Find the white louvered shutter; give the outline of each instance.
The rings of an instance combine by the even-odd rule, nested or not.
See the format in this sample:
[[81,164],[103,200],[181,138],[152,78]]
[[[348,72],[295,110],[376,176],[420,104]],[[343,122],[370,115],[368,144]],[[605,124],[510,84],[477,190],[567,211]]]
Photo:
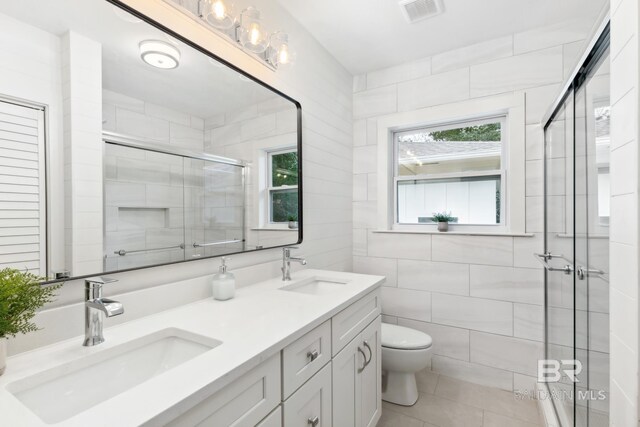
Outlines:
[[0,101],[0,268],[12,267],[42,275],[46,275],[46,231],[44,171],[44,111],[37,109]]

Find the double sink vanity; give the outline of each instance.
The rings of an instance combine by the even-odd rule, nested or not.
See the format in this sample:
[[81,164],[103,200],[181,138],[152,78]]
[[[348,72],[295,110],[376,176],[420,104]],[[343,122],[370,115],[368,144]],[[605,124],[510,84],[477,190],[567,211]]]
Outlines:
[[74,426],[102,425],[133,426],[139,425],[204,426],[375,426],[380,416],[381,394],[380,337],[380,289],[384,277],[316,270],[299,271],[290,283],[277,278],[238,289],[236,299],[221,302],[208,299],[172,309],[105,329],[105,342],[97,346],[83,347],[79,337],[10,358],[10,368],[0,379],[0,412],[6,425],[35,426],[55,424]]

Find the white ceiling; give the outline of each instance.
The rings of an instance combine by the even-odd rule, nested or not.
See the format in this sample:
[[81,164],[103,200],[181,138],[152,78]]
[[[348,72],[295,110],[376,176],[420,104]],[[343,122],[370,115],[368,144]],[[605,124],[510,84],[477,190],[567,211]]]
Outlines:
[[[103,0],[22,0],[0,2],[0,12],[56,35],[61,35],[71,29],[102,44],[102,59],[103,87],[126,95],[199,117],[206,118],[217,114],[236,110],[277,96],[272,92],[238,74],[190,47],[166,35],[152,26],[135,19]],[[160,40],[174,44],[182,53],[179,67],[172,70],[161,70],[147,65],[140,58],[138,42],[149,39]]]
[[319,1],[278,0],[329,52],[351,72],[356,74],[400,64],[405,62],[538,27],[556,24],[575,19],[588,19],[590,23],[595,21],[603,5],[604,0],[444,0],[444,14],[409,25],[402,16],[397,0],[323,0]]

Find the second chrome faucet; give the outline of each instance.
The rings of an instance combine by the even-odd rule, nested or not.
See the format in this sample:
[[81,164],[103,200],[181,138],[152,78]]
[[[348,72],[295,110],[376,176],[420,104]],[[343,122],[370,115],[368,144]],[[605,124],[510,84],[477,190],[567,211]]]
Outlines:
[[283,247],[283,264],[281,269],[282,271],[282,281],[291,281],[291,262],[297,262],[302,265],[306,265],[306,260],[301,257],[291,257],[291,249],[297,249],[297,247]]

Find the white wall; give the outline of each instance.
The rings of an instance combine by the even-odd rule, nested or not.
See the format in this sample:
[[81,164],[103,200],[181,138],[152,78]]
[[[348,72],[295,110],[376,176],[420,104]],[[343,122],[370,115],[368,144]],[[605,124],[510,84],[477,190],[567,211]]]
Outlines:
[[[385,321],[424,330],[434,338],[432,369],[437,372],[474,382],[510,390],[530,388],[535,380],[538,359],[543,358],[544,287],[542,270],[532,254],[543,249],[543,136],[541,118],[561,89],[561,84],[571,71],[594,22],[582,22],[578,26],[533,30],[482,43],[399,66],[356,76],[354,80],[354,237],[354,268],[356,272],[384,274],[388,279],[383,291],[383,312]],[[524,93],[526,101],[526,163],[510,167],[526,168],[526,231],[533,236],[473,236],[465,235],[377,233],[377,120],[385,115],[485,97],[504,93]]]
[[[196,42],[225,59],[301,102],[303,114],[304,222],[304,243],[298,253],[308,259],[308,267],[350,271],[352,247],[351,235],[352,219],[351,191],[352,183],[352,76],[328,54],[310,34],[290,17],[275,0],[262,0],[251,2],[263,11],[263,16],[273,27],[287,30],[298,52],[296,65],[292,69],[273,72],[246,55],[233,45],[218,38],[206,29],[179,14],[171,7],[159,0],[127,0],[128,4]],[[57,301],[36,317],[42,331],[9,341],[9,353],[16,353],[82,334],[83,326],[78,304],[83,298],[83,281],[69,281],[63,288]],[[105,295],[116,299],[127,292],[217,272],[218,260],[201,260],[182,264],[112,275],[120,281],[105,288]],[[244,285],[279,274],[281,250],[276,249],[235,256],[230,265],[231,270],[235,271],[240,285]],[[202,281],[197,290],[185,287],[185,292],[175,302],[162,296],[152,308],[157,310],[202,297],[210,292],[207,282]],[[115,325],[150,313],[149,308],[128,306],[124,315],[108,320],[108,325]]]
[[612,104],[611,119],[612,126],[611,143],[611,178],[610,259],[610,362],[611,366],[610,385],[610,422],[612,426],[624,427],[638,425],[639,411],[638,399],[639,349],[638,345],[639,325],[638,291],[639,281],[638,260],[639,234],[638,215],[639,179],[638,156],[639,92],[640,84],[639,52],[640,18],[637,0],[611,0],[612,19],[611,52],[611,100]]

